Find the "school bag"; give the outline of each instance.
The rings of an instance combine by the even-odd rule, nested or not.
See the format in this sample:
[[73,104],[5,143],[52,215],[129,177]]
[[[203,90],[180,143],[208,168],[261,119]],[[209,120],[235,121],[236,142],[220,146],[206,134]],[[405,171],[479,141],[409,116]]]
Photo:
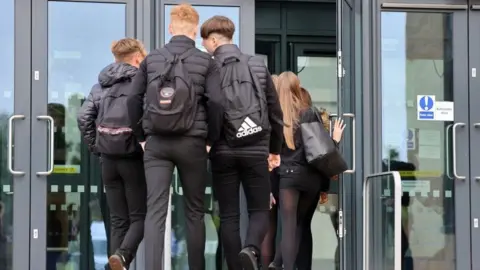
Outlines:
[[224,107],[225,111],[224,116],[224,134],[227,144],[232,147],[251,145],[255,144],[270,133],[270,124],[268,114],[268,110],[265,93],[260,84],[256,75],[252,71],[248,63],[251,57],[247,55],[236,56],[228,57],[220,63],[221,74],[220,75],[222,92],[225,98]]
[[180,135],[185,133],[190,130],[194,122],[197,108],[197,100],[194,85],[184,64],[184,60],[196,52],[197,48],[192,48],[180,55],[175,55],[169,52],[165,47],[158,51],[165,58],[164,62],[160,63],[160,72],[149,81],[149,86],[146,95],[146,105],[144,117],[150,122],[150,128],[154,134],[163,135]]
[[127,101],[129,96],[127,92],[128,87],[122,87],[123,83],[119,83],[111,87],[100,100],[99,113],[98,117],[96,121],[97,133],[95,145],[96,151],[102,154],[114,156],[122,156],[131,154],[139,150],[139,146],[132,129],[132,122],[128,113],[127,106]]

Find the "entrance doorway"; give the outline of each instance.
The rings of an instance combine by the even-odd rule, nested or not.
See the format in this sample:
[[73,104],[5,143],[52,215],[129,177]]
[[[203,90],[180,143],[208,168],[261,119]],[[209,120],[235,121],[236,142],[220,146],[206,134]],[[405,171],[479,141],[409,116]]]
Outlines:
[[476,31],[480,18],[476,5],[383,4],[381,16],[382,116],[382,162],[384,171],[399,171],[402,179],[402,269],[480,269],[480,259],[473,255],[479,253],[478,219],[480,215],[478,194],[480,187],[477,177],[480,173],[477,164],[480,159],[478,141],[480,137],[480,112],[475,102],[479,99],[477,70],[480,65],[480,55],[476,49],[480,46],[480,39]]

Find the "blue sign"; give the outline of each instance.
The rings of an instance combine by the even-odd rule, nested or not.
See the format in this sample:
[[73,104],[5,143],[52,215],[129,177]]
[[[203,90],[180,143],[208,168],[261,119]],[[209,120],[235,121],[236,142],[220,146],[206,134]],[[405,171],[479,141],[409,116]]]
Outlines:
[[415,129],[408,129],[407,138],[407,149],[409,150],[413,150],[417,147],[416,146]]
[[417,98],[417,119],[420,120],[434,120],[435,118],[435,96],[427,95],[418,95]]

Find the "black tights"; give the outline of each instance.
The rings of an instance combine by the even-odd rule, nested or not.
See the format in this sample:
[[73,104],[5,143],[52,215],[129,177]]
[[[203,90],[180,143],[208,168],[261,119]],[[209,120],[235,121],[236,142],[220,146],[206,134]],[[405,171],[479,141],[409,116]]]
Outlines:
[[270,211],[269,222],[269,226],[268,231],[261,245],[262,265],[266,268],[272,262],[275,255],[275,247],[277,231],[278,211],[278,206],[274,205]]
[[307,192],[303,192],[293,189],[280,189],[280,205],[282,229],[282,237],[275,254],[275,263],[283,261],[284,269],[287,270],[293,270],[298,251],[299,245],[301,240],[303,227],[305,226],[304,222],[310,209],[310,206],[315,202],[317,195],[316,193]]

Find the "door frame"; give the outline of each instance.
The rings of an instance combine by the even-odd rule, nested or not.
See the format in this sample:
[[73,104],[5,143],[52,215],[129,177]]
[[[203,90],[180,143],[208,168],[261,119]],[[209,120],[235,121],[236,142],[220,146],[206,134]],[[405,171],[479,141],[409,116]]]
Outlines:
[[[456,269],[470,269],[472,260],[471,240],[470,205],[470,159],[468,154],[470,145],[469,140],[469,82],[466,77],[469,73],[468,64],[468,36],[467,32],[468,20],[468,5],[452,4],[427,4],[411,3],[402,1],[406,3],[386,3],[393,1],[372,0],[371,14],[373,14],[371,21],[380,22],[372,25],[373,36],[375,41],[372,45],[374,49],[372,61],[377,74],[381,74],[381,12],[396,12],[445,13],[452,14],[453,25],[452,38],[453,42],[451,54],[453,59],[453,74],[452,78],[453,98],[455,105],[454,123],[464,123],[465,127],[459,126],[456,131],[456,150],[451,154],[456,154],[457,171],[462,176],[466,176],[465,180],[453,179],[454,183],[455,247],[455,257]],[[375,75],[373,82],[375,99],[373,114],[373,125],[374,131],[372,135],[382,139],[382,107],[381,75]],[[374,172],[382,171],[382,140],[374,143],[373,162]]]
[[[480,123],[480,108],[474,104],[480,99],[480,92],[475,90],[480,87],[480,79],[477,72],[480,71],[480,53],[477,49],[480,45],[480,37],[477,33],[475,26],[480,25],[480,7],[478,4],[469,6],[469,20],[468,25],[470,30],[468,34],[468,39],[470,51],[468,56],[469,64],[468,73],[470,89],[469,94],[469,112],[470,120],[468,124],[470,131],[470,177],[465,181],[470,181],[470,186],[471,234],[471,240],[472,254],[478,254],[480,251],[480,231],[478,221],[480,218],[480,209],[477,207],[480,203],[480,197],[476,194],[480,194],[480,183],[477,177],[480,177],[480,168],[477,167],[480,160],[480,145],[476,142],[480,141],[480,136],[478,123]],[[478,269],[480,266],[480,258],[477,256],[471,256],[472,260],[472,269]]]
[[[47,246],[47,237],[46,233],[48,228],[47,219],[48,177],[52,177],[54,173],[46,175],[38,175],[37,172],[42,172],[53,168],[54,164],[51,164],[51,145],[49,141],[52,135],[47,134],[49,120],[39,120],[37,116],[48,116],[48,103],[49,99],[48,84],[48,6],[49,2],[71,2],[113,4],[125,4],[126,28],[126,36],[134,37],[135,33],[135,0],[75,0],[71,1],[63,0],[55,0],[55,1],[43,0],[34,1],[24,0],[20,1],[29,2],[24,4],[31,7],[31,37],[24,42],[28,44],[35,44],[35,46],[31,45],[31,66],[27,71],[31,80],[31,93],[28,94],[32,101],[31,106],[31,131],[35,131],[35,135],[32,132],[26,133],[31,135],[31,154],[31,189],[30,204],[32,209],[29,222],[32,234],[37,230],[38,234],[38,238],[32,240],[30,244],[30,253],[29,262],[35,262],[35,268],[46,269],[47,257],[45,252],[34,252],[37,251],[44,251]],[[23,21],[26,17],[23,13],[22,16],[16,17]],[[88,178],[89,172],[82,173],[83,176]],[[90,188],[88,186],[83,193],[89,193]],[[89,256],[89,254],[82,254],[82,256]],[[103,191],[100,188],[98,192]],[[83,240],[88,238],[82,237]],[[86,164],[90,162],[86,160]]]
[[15,148],[14,146],[12,150],[13,156],[6,156],[12,160],[13,170],[25,172],[21,175],[10,175],[12,181],[11,186],[13,186],[13,232],[12,269],[29,269],[30,265],[30,261],[25,259],[25,252],[29,250],[31,238],[34,238],[30,230],[30,222],[31,174],[30,170],[31,164],[30,160],[31,148],[31,127],[30,123],[31,119],[31,107],[24,104],[31,104],[31,82],[30,78],[31,60],[31,53],[32,45],[30,41],[31,29],[31,15],[32,9],[30,4],[30,0],[13,0],[14,14],[14,79],[14,88],[13,95],[14,115],[25,115],[24,119],[17,119],[12,122],[13,135]]

